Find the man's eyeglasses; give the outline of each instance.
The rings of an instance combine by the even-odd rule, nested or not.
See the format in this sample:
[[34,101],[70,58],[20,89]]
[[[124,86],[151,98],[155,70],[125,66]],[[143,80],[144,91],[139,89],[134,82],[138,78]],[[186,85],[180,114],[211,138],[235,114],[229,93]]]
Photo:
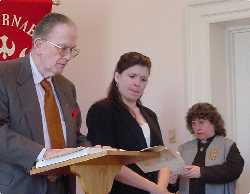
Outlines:
[[71,54],[69,55],[73,58],[77,56],[78,54],[79,56],[80,50],[78,48],[74,48],[63,46],[61,46],[48,40],[44,39],[42,39],[51,45],[57,48],[58,48],[59,53],[62,57],[68,55],[66,54]]

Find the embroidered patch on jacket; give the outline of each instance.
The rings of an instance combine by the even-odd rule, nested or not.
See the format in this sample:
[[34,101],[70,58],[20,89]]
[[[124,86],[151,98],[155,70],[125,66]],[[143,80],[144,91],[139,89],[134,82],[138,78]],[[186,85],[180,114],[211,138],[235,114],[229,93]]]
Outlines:
[[210,160],[216,160],[217,156],[218,156],[219,150],[215,148],[211,150],[210,151],[208,154],[209,161]]

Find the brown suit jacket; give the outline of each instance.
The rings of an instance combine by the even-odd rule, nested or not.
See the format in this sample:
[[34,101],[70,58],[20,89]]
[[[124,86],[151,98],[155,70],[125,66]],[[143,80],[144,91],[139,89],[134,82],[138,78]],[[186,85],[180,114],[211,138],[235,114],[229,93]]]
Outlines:
[[[5,194],[45,194],[47,191],[48,181],[45,176],[30,176],[29,171],[34,164],[38,155],[44,146],[44,140],[40,108],[30,65],[29,56],[15,60],[8,61],[0,63],[0,140],[1,144],[0,149],[0,193]],[[52,79],[62,110],[66,126],[67,136],[67,147],[73,147],[85,140],[84,136],[80,135],[81,117],[76,99],[75,87],[71,82],[61,75],[55,75]],[[73,189],[75,187],[71,185]]]

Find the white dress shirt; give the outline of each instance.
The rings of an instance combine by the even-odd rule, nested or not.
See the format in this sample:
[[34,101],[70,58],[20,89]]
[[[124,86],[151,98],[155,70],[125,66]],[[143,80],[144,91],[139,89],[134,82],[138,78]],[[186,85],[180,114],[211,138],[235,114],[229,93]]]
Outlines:
[[[49,135],[48,130],[45,113],[44,107],[45,99],[45,92],[43,88],[40,83],[41,83],[41,81],[45,79],[42,75],[38,70],[37,67],[32,58],[30,54],[30,61],[32,73],[33,78],[37,95],[40,107],[41,114],[42,118],[43,132],[44,135],[45,149],[42,150],[37,159],[38,160],[42,159],[43,156],[46,150],[46,148],[51,148],[51,144]],[[66,144],[67,144],[66,131],[66,127],[63,116],[61,107],[57,96],[52,82],[51,79],[51,78],[46,79],[51,83],[53,91],[57,105],[60,114],[61,124],[62,126],[65,143]]]
[[150,147],[150,129],[148,123],[144,122],[146,123],[141,124],[140,126],[142,129],[145,139],[146,139],[147,147]]

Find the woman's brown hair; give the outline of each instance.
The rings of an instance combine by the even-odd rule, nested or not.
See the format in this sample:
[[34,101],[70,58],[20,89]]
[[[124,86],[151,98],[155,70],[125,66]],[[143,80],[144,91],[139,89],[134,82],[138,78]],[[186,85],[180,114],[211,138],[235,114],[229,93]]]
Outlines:
[[192,121],[196,120],[197,119],[201,119],[208,120],[214,127],[216,136],[217,135],[226,136],[226,131],[224,125],[224,121],[221,116],[221,115],[214,106],[208,103],[195,103],[188,111],[186,117],[186,124],[189,131],[193,134],[194,132],[192,128]]
[[[151,66],[151,62],[150,58],[140,53],[136,52],[130,52],[123,54],[120,58],[115,68],[114,75],[115,75],[116,72],[120,74],[124,71],[129,68],[137,65],[145,67],[147,67],[147,68],[150,74]],[[116,83],[115,80],[114,76],[112,80],[112,81],[109,87],[107,98],[108,101],[115,102],[127,109],[128,109],[127,105],[122,101],[121,96]],[[139,104],[141,104],[140,99],[136,102]]]

